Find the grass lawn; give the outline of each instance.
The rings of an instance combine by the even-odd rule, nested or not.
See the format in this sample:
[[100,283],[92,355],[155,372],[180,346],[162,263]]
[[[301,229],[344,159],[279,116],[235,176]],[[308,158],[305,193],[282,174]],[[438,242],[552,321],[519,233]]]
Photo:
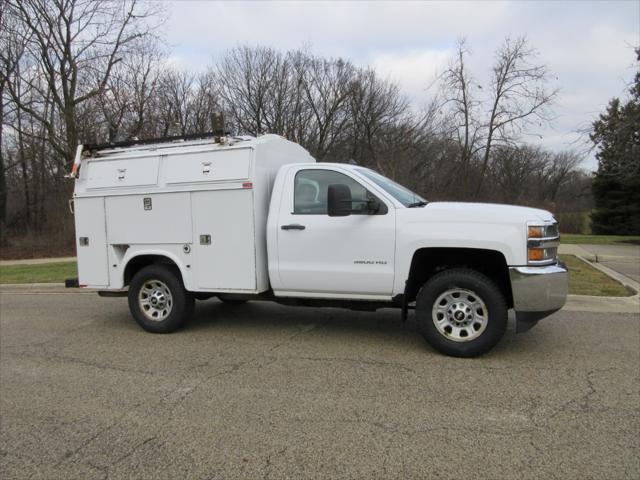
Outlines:
[[573,255],[560,255],[560,259],[567,265],[570,271],[569,278],[569,294],[600,296],[629,296],[634,294],[621,284]]
[[28,264],[0,266],[0,284],[37,283],[63,283],[65,279],[77,277],[77,262],[59,262],[57,263],[51,263],[27,265]]
[[568,244],[587,244],[598,245],[602,244],[621,245],[640,245],[640,236],[625,236],[603,235],[591,235],[569,234],[561,234],[561,243]]

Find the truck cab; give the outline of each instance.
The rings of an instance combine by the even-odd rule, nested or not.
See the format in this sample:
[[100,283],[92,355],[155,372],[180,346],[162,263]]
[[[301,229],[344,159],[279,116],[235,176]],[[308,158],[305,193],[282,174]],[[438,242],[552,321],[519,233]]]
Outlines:
[[181,327],[192,314],[194,301],[215,296],[226,302],[269,300],[296,306],[327,306],[371,310],[387,307],[398,308],[404,319],[412,309],[427,343],[445,354],[466,357],[479,355],[493,348],[506,331],[508,309],[515,312],[518,331],[524,331],[563,306],[567,292],[567,270],[558,260],[559,225],[548,211],[523,207],[472,203],[431,202],[374,171],[360,166],[340,163],[316,163],[305,149],[274,134],[259,137],[207,138],[137,145],[79,148],[74,197],[80,286],[97,289],[104,295],[127,295],[134,319],[148,331],[166,333]]

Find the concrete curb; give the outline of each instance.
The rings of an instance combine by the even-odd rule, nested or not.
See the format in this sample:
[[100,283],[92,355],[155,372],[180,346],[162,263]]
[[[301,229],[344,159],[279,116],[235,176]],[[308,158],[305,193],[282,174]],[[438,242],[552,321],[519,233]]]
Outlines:
[[10,260],[0,260],[0,267],[6,266],[21,265],[31,265],[51,263],[62,263],[74,261],[78,259],[75,257],[60,257],[56,258],[48,258],[32,259]]
[[640,290],[640,284],[634,280],[596,261],[590,261],[586,258],[576,255],[576,257],[588,264],[617,281],[629,289],[630,289],[636,293],[636,297]]
[[28,284],[0,284],[0,293],[4,294],[7,293],[29,294],[38,293],[94,293],[97,291],[77,288],[65,288],[64,283],[32,283]]
[[595,262],[617,262],[624,261],[630,258],[631,257],[626,256],[614,255],[598,254],[594,254],[593,257],[595,257]]
[[620,283],[628,289],[636,293],[635,295],[627,297],[611,297],[579,295],[569,295],[563,310],[568,311],[576,311],[610,313],[640,313],[640,284],[634,280],[610,268],[598,263],[598,260],[603,261],[604,258],[627,258],[621,257],[595,255],[576,245],[567,245],[562,253],[572,255]]
[[598,254],[593,253],[582,247],[579,245],[567,244],[561,244],[558,251],[559,254],[571,255],[578,256],[591,262],[608,262],[623,261],[630,257],[622,255]]
[[589,258],[590,261],[595,261],[595,256],[585,249],[579,245],[571,244],[561,244],[558,249],[558,253],[561,254],[580,256],[584,258]]
[[640,283],[604,265],[599,262],[622,261],[630,257],[610,255],[596,255],[577,245],[570,244],[568,245],[560,245],[559,254],[573,255],[598,270],[610,277],[637,294],[640,292]]

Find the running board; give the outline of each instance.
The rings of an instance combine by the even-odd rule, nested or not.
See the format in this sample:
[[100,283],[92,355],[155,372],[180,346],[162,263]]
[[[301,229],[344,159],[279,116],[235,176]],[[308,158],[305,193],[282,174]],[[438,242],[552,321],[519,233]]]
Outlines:
[[100,297],[125,297],[129,294],[127,290],[101,290],[97,292]]

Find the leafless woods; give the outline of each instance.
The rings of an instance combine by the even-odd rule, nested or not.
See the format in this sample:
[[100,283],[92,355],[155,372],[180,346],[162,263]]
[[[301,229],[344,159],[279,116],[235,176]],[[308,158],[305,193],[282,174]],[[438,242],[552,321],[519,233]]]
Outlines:
[[342,59],[324,58],[304,49],[283,52],[262,46],[242,46],[229,50],[196,73],[173,65],[159,35],[164,16],[161,8],[151,2],[96,0],[7,0],[0,6],[0,94],[2,101],[0,124],[0,240],[27,232],[72,232],[72,221],[64,207],[72,186],[63,177],[77,144],[210,131],[213,111],[225,111],[228,128],[236,134],[278,133],[307,147],[318,161],[352,162],[373,168],[432,199],[484,200],[544,206],[558,212],[585,210],[589,204],[589,176],[577,168],[581,158],[572,152],[557,153],[526,145],[526,135],[533,122],[547,122],[557,92],[549,87],[547,69],[524,38],[507,39],[497,48],[487,84],[479,84],[468,66],[469,46],[462,40],[446,71],[439,77],[439,88],[431,92],[424,109],[413,104],[395,83],[380,77],[375,70]]

